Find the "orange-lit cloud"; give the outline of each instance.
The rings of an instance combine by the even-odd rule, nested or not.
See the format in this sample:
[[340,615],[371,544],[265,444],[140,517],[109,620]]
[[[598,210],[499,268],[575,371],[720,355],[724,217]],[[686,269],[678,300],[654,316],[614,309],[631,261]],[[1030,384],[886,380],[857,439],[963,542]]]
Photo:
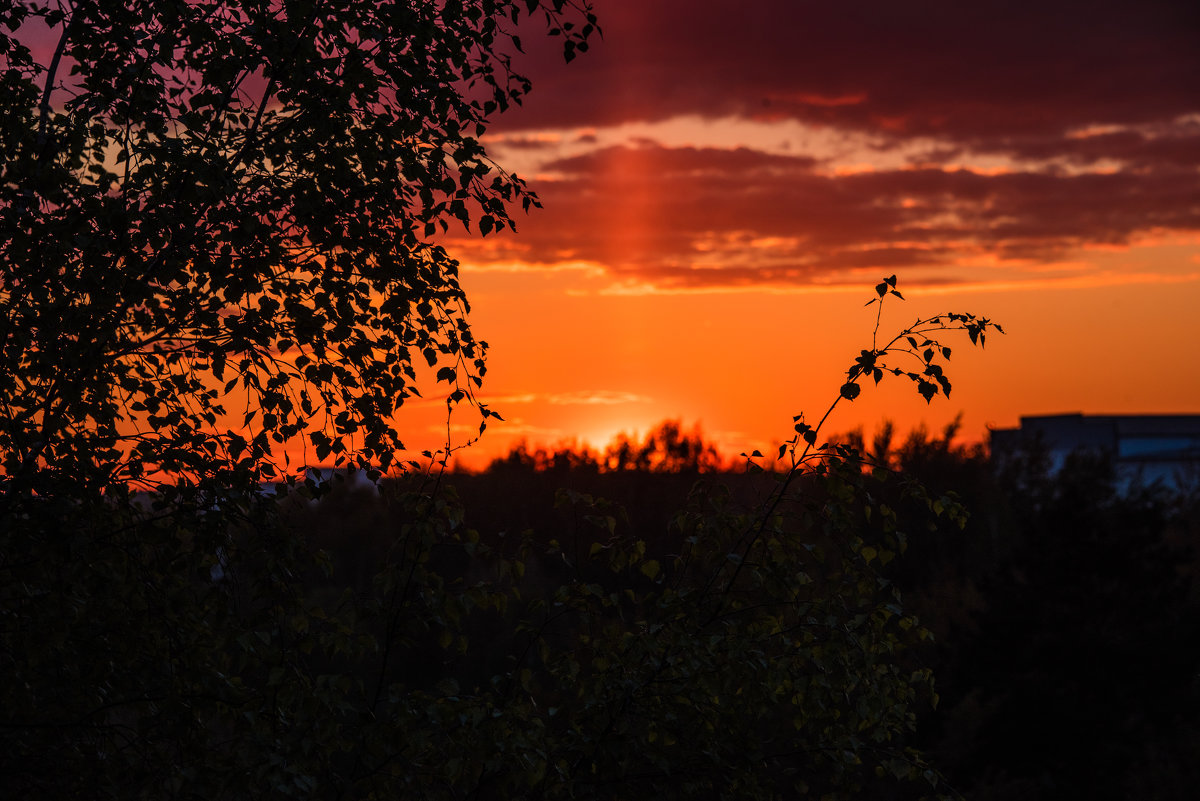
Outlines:
[[824,165],[814,156],[767,153],[746,148],[674,147],[643,141],[548,161],[542,167],[553,178],[537,184],[546,209],[522,225],[520,236],[458,243],[461,259],[482,266],[516,256],[522,263],[603,265],[617,280],[673,288],[683,287],[808,284],[849,271],[885,271],[945,267],[945,280],[971,280],[960,268],[974,257],[989,255],[1001,261],[1055,261],[1080,248],[1123,246],[1152,236],[1200,231],[1200,195],[1196,170],[1174,169],[1069,172],[1033,165],[1024,168],[914,167],[844,171]]
[[[596,0],[605,38],[565,69],[553,43],[535,39],[524,65],[536,88],[523,107],[496,120],[490,142],[533,178],[547,210],[525,224],[509,257],[526,264],[587,263],[608,270],[618,290],[765,286],[792,287],[849,279],[869,271],[943,270],[939,282],[978,281],[964,266],[1000,262],[1059,262],[1076,252],[1200,230],[1200,13],[1183,3],[1055,0],[1034,4],[940,0],[900,6],[880,0],[854,5],[773,0],[667,0],[645,3]],[[485,251],[468,245],[461,254],[479,267],[494,262]]]
[[[492,407],[503,406],[510,407],[523,404],[540,403],[562,406],[609,406],[625,404],[650,403],[653,399],[633,392],[606,390],[581,390],[562,393],[526,393],[499,395],[489,395],[480,399]],[[445,405],[443,401],[426,401],[426,403],[435,403],[441,407]]]

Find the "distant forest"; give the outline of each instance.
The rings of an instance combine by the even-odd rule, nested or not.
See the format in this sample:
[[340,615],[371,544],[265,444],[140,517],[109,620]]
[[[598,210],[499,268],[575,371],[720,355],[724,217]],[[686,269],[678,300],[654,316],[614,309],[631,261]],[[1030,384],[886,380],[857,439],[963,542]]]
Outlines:
[[[921,714],[914,742],[955,791],[973,799],[1185,799],[1200,782],[1200,493],[1146,485],[1119,494],[1112,464],[1101,456],[1077,452],[1058,473],[1049,473],[1046,456],[1033,450],[997,469],[983,446],[956,444],[954,425],[935,435],[921,428],[901,437],[887,424],[868,439],[860,431],[841,438],[890,473],[876,491],[876,502],[893,505],[902,520],[922,522],[908,534],[906,552],[886,566],[886,574],[901,591],[905,606],[934,634],[932,640],[904,658],[933,670],[939,701]],[[671,520],[692,493],[711,494],[718,485],[746,508],[758,503],[776,478],[770,471],[750,471],[724,463],[699,432],[668,421],[641,439],[621,436],[602,452],[564,447],[537,450],[521,445],[480,474],[446,473],[440,489],[460,499],[468,525],[486,542],[499,543],[524,535],[542,543],[580,529],[575,510],[562,496],[603,498],[616,510],[617,536],[642,539],[668,557]],[[365,576],[395,527],[386,498],[396,489],[346,485],[299,513],[302,525],[332,553],[340,577]],[[970,516],[962,529],[903,500],[899,487],[911,478],[961,501]],[[898,798],[921,787],[885,785],[875,797]]]

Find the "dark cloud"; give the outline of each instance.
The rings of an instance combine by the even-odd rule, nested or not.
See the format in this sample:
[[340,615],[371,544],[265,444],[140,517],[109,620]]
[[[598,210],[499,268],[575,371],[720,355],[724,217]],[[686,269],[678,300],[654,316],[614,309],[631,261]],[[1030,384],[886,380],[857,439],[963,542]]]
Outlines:
[[595,0],[605,35],[589,52],[565,67],[554,45],[542,42],[525,62],[535,88],[525,107],[497,120],[500,128],[577,127],[696,114],[708,117],[787,118],[904,138],[935,137],[979,150],[1024,153],[1076,153],[1078,158],[1099,159],[1135,150],[1139,159],[1161,158],[1195,165],[1200,159],[1194,137],[1137,141],[1124,138],[1067,139],[1068,131],[1101,124],[1127,126],[1166,125],[1200,110],[1200,4],[1170,0],[1044,0],[1032,4],[1005,0],[929,0],[840,3],[787,0],[659,0],[643,3]]
[[1072,163],[1086,165],[1106,160],[1118,162],[1130,169],[1152,168],[1156,166],[1195,167],[1200,164],[1200,124],[1181,123],[1161,131],[1119,130],[1065,138],[1048,136],[1015,138],[1006,143],[1007,152],[1016,158],[1039,160],[1060,158]]
[[894,269],[946,265],[983,253],[1009,259],[1054,260],[1086,246],[1128,244],[1149,233],[1200,231],[1200,198],[1194,169],[1113,172],[1019,171],[990,174],[963,168],[926,167],[869,171],[845,175],[820,171],[812,159],[747,150],[646,145],[607,148],[546,165],[560,177],[538,184],[546,208],[526,221],[508,253],[502,241],[488,240],[494,256],[551,264],[568,258],[604,264],[615,277],[666,286],[736,286],[752,284],[800,284],[850,268]]
[[711,174],[768,171],[774,169],[790,172],[810,170],[818,161],[809,156],[791,156],[770,154],[744,147],[729,149],[707,147],[703,148],[691,147],[665,148],[652,141],[643,139],[635,142],[636,147],[611,146],[576,156],[551,161],[543,165],[542,169],[551,172],[563,172],[578,176],[601,176],[614,174],[629,177],[636,171],[649,168],[656,179],[672,175],[702,172]]
[[548,137],[530,136],[525,136],[517,134],[503,137],[498,143],[507,148],[511,148],[523,150],[538,150],[556,147],[559,143],[556,139]]

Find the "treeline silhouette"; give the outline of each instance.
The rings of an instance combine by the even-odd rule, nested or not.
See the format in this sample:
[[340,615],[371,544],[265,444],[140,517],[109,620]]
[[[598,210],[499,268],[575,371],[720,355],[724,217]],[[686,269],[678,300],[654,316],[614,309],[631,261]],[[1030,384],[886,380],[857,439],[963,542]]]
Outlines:
[[[858,431],[839,438],[884,471],[875,499],[908,523],[906,552],[887,566],[886,574],[933,636],[911,667],[932,667],[941,701],[920,722],[916,742],[955,789],[971,799],[1191,798],[1200,780],[1200,492],[1151,485],[1120,490],[1112,463],[1103,455],[1076,452],[1056,473],[1036,446],[997,467],[983,446],[956,443],[957,424],[935,434],[920,428],[901,438],[889,423],[868,438]],[[603,451],[517,448],[479,474],[451,473],[440,479],[461,499],[469,525],[488,543],[524,535],[546,541],[578,526],[576,505],[562,503],[564,495],[605,500],[620,530],[668,553],[671,517],[697,489],[704,494],[719,482],[734,500],[750,506],[772,485],[774,475],[725,465],[697,429],[686,433],[678,422],[667,422],[639,441],[623,437]],[[332,550],[339,574],[367,576],[372,548],[383,547],[390,527],[383,507],[370,492],[344,490],[305,510],[307,527]],[[964,528],[930,515],[902,492],[912,480],[961,501],[970,514]],[[891,783],[877,797],[905,797]],[[800,492],[820,493],[815,484]]]
[[686,432],[680,420],[665,420],[641,438],[624,432],[620,433],[600,452],[576,443],[562,444],[548,448],[536,447],[532,449],[524,442],[517,445],[504,457],[493,461],[488,470],[493,473],[511,468],[538,471],[620,472],[627,471],[669,473],[720,472],[730,466],[714,445],[706,442],[698,425]]

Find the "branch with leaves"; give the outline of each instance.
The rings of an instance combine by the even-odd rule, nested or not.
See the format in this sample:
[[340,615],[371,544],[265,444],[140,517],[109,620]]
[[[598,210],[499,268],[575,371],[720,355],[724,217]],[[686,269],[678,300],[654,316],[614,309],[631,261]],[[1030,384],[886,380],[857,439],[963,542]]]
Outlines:
[[[0,471],[7,503],[47,491],[47,481],[154,486],[241,483],[241,491],[300,474],[307,464],[288,464],[285,453],[304,447],[304,461],[387,471],[404,449],[394,417],[417,388],[418,366],[433,367],[452,404],[476,404],[482,428],[494,414],[474,401],[485,371],[486,345],[473,336],[455,259],[431,239],[454,223],[485,235],[517,227],[511,209],[538,205],[522,179],[497,167],[479,140],[493,115],[520,101],[530,86],[514,64],[524,19],[540,20],[571,60],[599,32],[589,4],[580,0],[471,0],[456,3],[252,2],[55,3],[22,0],[0,11],[3,167],[0,204]],[[58,37],[51,63],[40,64],[31,45],[46,27]]]
[[[988,330],[1004,334],[1001,326],[987,318],[968,313],[950,312],[917,320],[880,346],[879,333],[885,299],[889,297],[905,300],[897,287],[897,278],[893,274],[875,286],[876,296],[864,305],[877,304],[876,322],[872,335],[872,347],[861,351],[847,371],[847,376],[836,397],[815,426],[805,423],[803,413],[793,417],[793,436],[778,447],[777,460],[788,459],[787,466],[753,526],[738,542],[739,559],[734,560],[724,583],[725,593],[731,592],[746,561],[764,536],[781,503],[787,499],[789,490],[798,478],[830,461],[858,464],[863,462],[863,455],[842,444],[827,442],[818,444],[824,425],[841,402],[851,402],[861,394],[863,381],[869,377],[876,386],[888,375],[906,378],[916,384],[918,393],[929,403],[939,393],[949,398],[951,384],[944,371],[943,362],[949,362],[952,351],[943,341],[947,335],[965,331],[972,345],[984,347]],[[762,469],[752,460],[763,457],[758,450],[749,455],[743,454],[752,469]],[[910,369],[896,365],[898,359],[918,365]],[[713,619],[721,613],[719,605]]]

